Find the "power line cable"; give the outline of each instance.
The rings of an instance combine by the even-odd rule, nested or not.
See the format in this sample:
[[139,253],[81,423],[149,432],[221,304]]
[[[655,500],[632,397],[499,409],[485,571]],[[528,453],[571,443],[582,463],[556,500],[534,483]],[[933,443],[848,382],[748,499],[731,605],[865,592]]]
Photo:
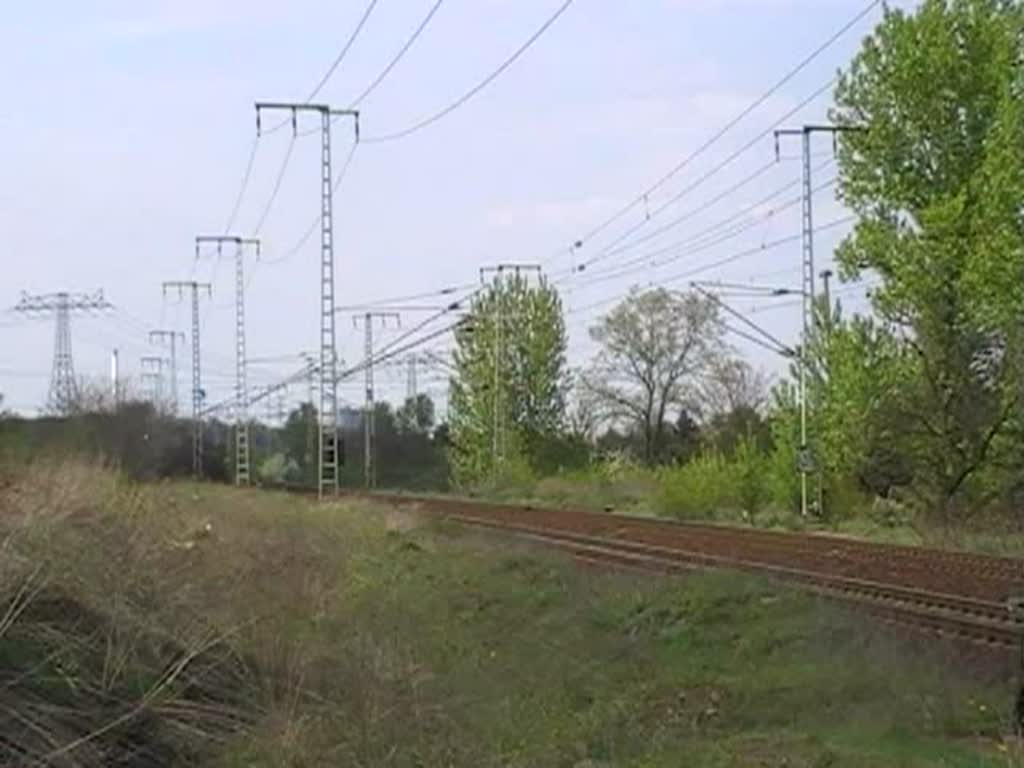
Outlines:
[[[371,83],[356,97],[349,104],[348,109],[354,109],[378,87],[400,61],[423,32],[444,0],[437,0],[420,24],[393,58]],[[310,129],[296,132],[298,137],[304,137],[319,132],[321,128],[312,128]],[[331,118],[332,124],[342,117],[338,115]]]
[[[270,259],[260,258],[257,264],[271,265],[283,262],[295,256],[302,249],[312,236],[321,222],[323,216],[318,214],[297,242],[280,256]],[[347,174],[359,144],[355,141],[351,146],[349,152],[344,161],[332,188],[332,195],[337,193]]]
[[376,306],[386,304],[401,304],[405,303],[433,297],[449,295],[463,291],[475,287],[476,283],[470,283],[447,287],[436,290],[401,296],[372,300],[363,302],[364,305],[371,306]]
[[[783,203],[770,209],[761,217],[752,221],[734,223],[765,205],[800,182],[799,177],[796,181],[780,187],[751,205],[687,238],[642,254],[605,270],[599,271],[592,276],[596,279],[588,279],[579,283],[580,287],[607,279],[606,276],[621,276],[651,266],[659,267],[684,256],[705,250],[727,241],[758,225],[782,212],[799,204],[803,197],[799,194]],[[650,261],[658,256],[672,251],[678,248],[688,249],[683,253],[660,263]],[[814,195],[834,184],[837,179],[833,178],[813,190]],[[723,228],[727,231],[719,233]]]
[[239,191],[230,215],[224,229],[225,234],[230,233],[233,227],[239,213],[243,199],[248,187],[254,166],[259,145],[260,137],[256,136],[253,140],[251,148]]
[[470,300],[482,291],[484,287],[477,287],[474,291],[453,302],[446,307],[433,314],[422,321],[412,328],[381,347],[377,352],[381,354],[392,348],[429,325],[451,312],[461,309],[464,302]]
[[[775,159],[769,161],[733,185],[698,206],[687,211],[632,242],[610,250],[608,255],[613,256],[626,251],[657,236],[707,210],[714,205],[732,195],[758,179],[770,170],[780,166]],[[800,181],[799,177],[789,184],[787,188],[798,185]]]
[[[305,103],[309,104],[317,96],[333,75],[348,53],[365,26],[379,0],[370,0],[352,33],[330,66],[306,98]],[[296,139],[298,134],[294,133],[279,171],[269,200],[264,209],[253,232],[260,233],[277,198],[290,162]],[[256,264],[273,264],[290,258],[302,248],[312,235],[321,219],[319,215],[297,245],[280,258],[271,260],[258,260]],[[354,143],[332,190],[336,191],[344,177],[355,151]],[[286,118],[277,124],[259,133],[272,134],[292,121]],[[255,276],[256,265],[250,272],[245,287],[247,291]],[[244,186],[251,172],[252,157],[246,174]],[[233,222],[240,200],[232,217]],[[256,153],[254,143],[253,159]],[[215,262],[214,271],[215,276],[217,267]],[[212,310],[208,306],[206,313]]]
[[737,159],[773,133],[776,128],[787,121],[832,87],[837,78],[833,77],[773,122],[766,130],[762,131],[670,198],[639,222],[625,231],[597,254],[584,262],[584,268],[608,257],[610,251],[644,227],[670,207],[730,165]]
[[[378,0],[370,0],[355,28],[332,63],[316,85],[305,99],[304,103],[309,104],[316,98],[343,61],[360,34],[377,4]],[[262,131],[263,134],[270,134],[276,132],[291,122],[290,118],[285,118],[279,123]]]
[[403,129],[386,134],[364,138],[363,141],[370,143],[380,143],[402,139],[442,119],[462,106],[483,90],[501,75],[531,47],[561,16],[572,4],[574,0],[565,0],[558,8],[517,50],[482,80],[448,105],[426,118]]
[[[461,320],[432,332],[401,347],[387,352],[381,351],[371,358],[366,359],[338,374],[337,378],[339,382],[364,370],[370,365],[377,365],[414,349],[454,330],[462,322]],[[301,369],[282,380],[265,388],[260,392],[252,393],[247,402],[252,405],[287,387],[304,379],[319,370],[319,366],[315,363]],[[230,397],[203,410],[201,415],[205,417],[233,406],[238,397]]]
[[742,330],[724,321],[722,325],[727,332],[742,338],[756,345],[776,354],[781,354],[787,358],[792,356],[783,352],[780,348],[775,346],[771,343],[748,332]]
[[386,352],[382,351],[369,360],[364,360],[340,374],[339,378],[346,378],[362,371],[371,365],[377,366],[450,332],[459,326],[464,321],[460,320],[451,324],[396,349]]
[[252,231],[254,236],[260,233],[280,192],[286,172],[289,166],[296,140],[295,136],[292,136],[277,175],[270,197],[265,206],[255,226]]
[[377,88],[405,55],[427,27],[442,4],[443,0],[437,0],[416,29],[379,75],[350,103],[350,108],[355,108]]
[[[598,273],[578,285],[582,287],[620,277],[636,272],[648,267],[657,269],[682,258],[702,252],[728,241],[774,217],[778,214],[801,203],[803,196],[799,194],[781,204],[770,209],[759,219],[734,224],[722,233],[714,234],[718,229],[762,206],[767,201],[777,196],[784,188],[780,188],[761,201],[708,228],[697,235],[659,248],[628,260],[621,265]],[[836,176],[813,189],[812,194],[817,194],[836,183]],[[682,252],[661,261],[651,260],[665,253],[668,253],[678,248],[685,248]]]
[[[775,351],[786,356],[793,356],[793,350],[776,336],[750,319],[721,299],[717,294],[702,287],[697,281],[691,283],[691,289],[696,291],[706,298],[714,302],[719,308],[745,325],[752,332],[760,335],[760,339],[775,345]],[[741,333],[739,330],[734,332]]]
[[[737,184],[703,204],[663,224],[653,231],[647,233],[631,242],[624,244],[609,251],[608,256],[614,256],[632,249],[639,245],[649,241],[697,215],[757,178],[769,167],[777,167],[777,161],[771,161]],[[801,183],[801,177],[797,175],[795,179],[771,193],[737,215],[740,216],[765,204],[784,192],[797,186]],[[823,169],[834,162],[834,158],[826,161],[813,169],[815,173]]]
[[[784,245],[800,241],[802,237],[801,232],[765,243],[755,247],[738,252],[688,271],[659,280],[660,285],[670,284],[734,262],[746,257],[769,251]],[[572,309],[568,313],[575,315],[619,300],[627,294],[617,293],[611,296],[584,306]],[[812,232],[816,233],[834,228],[853,221],[856,217],[851,215],[815,227]]]
[[[878,281],[857,281],[857,282],[837,288],[832,293],[832,297],[843,296],[848,295],[859,290],[869,290],[881,283]],[[773,311],[784,308],[789,308],[802,305],[802,299],[775,303],[768,305],[756,306],[746,310],[746,314],[757,314],[765,312]]]
[[695,150],[685,157],[675,166],[630,202],[609,216],[576,241],[580,243],[586,243],[624,215],[641,203],[721,139],[733,128],[779,91],[816,59],[877,7],[883,0],[872,0],[865,7],[790,70],[779,80]]
[[[685,279],[722,266],[729,264],[754,253],[761,252],[775,248],[787,243],[800,240],[803,235],[797,235],[767,243],[756,249],[752,249],[748,252],[732,255],[708,264],[697,267],[690,271],[667,278],[665,282],[673,282],[680,279]],[[855,220],[855,216],[851,215],[836,219],[813,228],[812,232],[816,234],[825,231],[847,224]]]
[[378,0],[370,0],[370,1],[359,21],[344,46],[316,86],[306,98],[306,103],[310,103],[320,92],[330,79],[345,58],[367,22],[377,4]]

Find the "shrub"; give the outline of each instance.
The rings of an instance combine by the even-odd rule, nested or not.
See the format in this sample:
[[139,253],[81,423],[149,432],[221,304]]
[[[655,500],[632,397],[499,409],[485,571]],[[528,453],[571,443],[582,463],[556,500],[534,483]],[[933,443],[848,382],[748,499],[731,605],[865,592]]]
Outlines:
[[619,457],[614,457],[608,460],[595,463],[584,469],[564,472],[542,479],[534,486],[532,495],[539,500],[554,504],[595,509],[637,510],[648,507],[650,500],[657,490],[657,475],[655,471]]
[[519,499],[530,496],[537,480],[529,464],[520,454],[507,455],[499,464],[497,473],[483,479],[472,487],[472,491],[503,499]]
[[757,513],[770,502],[770,489],[768,477],[769,456],[761,450],[754,438],[748,436],[741,439],[736,448],[732,461],[736,481],[736,498],[742,511],[752,520]]
[[287,482],[298,482],[301,478],[301,472],[297,462],[281,453],[276,453],[267,458],[260,466],[258,472],[259,477],[262,482],[273,485],[282,485]]
[[771,490],[768,478],[768,455],[762,452],[752,438],[743,438],[736,447],[733,456],[726,457],[716,452],[708,452],[679,467],[662,470],[657,495],[657,509],[663,514],[685,519],[702,518],[734,519],[740,518],[750,522],[771,500]]
[[678,468],[667,469],[662,471],[657,493],[656,508],[663,514],[685,519],[715,516],[726,508],[734,509],[739,503],[735,492],[736,488],[730,462],[719,454],[711,452],[700,455]]

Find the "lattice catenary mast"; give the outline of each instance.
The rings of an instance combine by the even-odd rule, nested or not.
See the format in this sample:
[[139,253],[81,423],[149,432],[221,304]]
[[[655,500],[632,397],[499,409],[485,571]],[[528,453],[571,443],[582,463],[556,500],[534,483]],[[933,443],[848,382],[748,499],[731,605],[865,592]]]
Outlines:
[[285,110],[291,112],[293,133],[297,133],[297,112],[311,112],[319,114],[321,125],[321,218],[320,301],[320,376],[318,483],[318,492],[321,497],[325,491],[337,493],[341,455],[338,438],[337,360],[335,324],[335,293],[333,231],[333,184],[331,160],[331,135],[332,117],[349,116],[354,118],[355,142],[359,142],[359,110],[335,109],[323,104],[268,102],[256,102],[257,135],[261,130],[261,111],[266,110]]
[[32,295],[23,292],[20,302],[12,309],[25,314],[54,313],[56,317],[54,355],[48,399],[48,408],[61,415],[68,415],[73,409],[78,399],[78,389],[75,377],[72,353],[71,313],[110,309],[112,305],[105,300],[102,289],[93,294],[63,292]]
[[192,405],[193,433],[193,471],[197,480],[203,477],[203,441],[201,413],[204,394],[201,383],[200,328],[199,300],[201,291],[205,291],[208,297],[212,296],[212,286],[208,283],[202,283],[194,281],[170,281],[163,283],[162,289],[165,295],[168,289],[176,290],[181,298],[185,291],[191,291],[192,315]]
[[353,323],[357,328],[361,318],[365,327],[364,357],[365,363],[365,379],[366,395],[364,419],[364,480],[367,488],[373,488],[376,484],[376,443],[373,344],[373,328],[374,320],[379,320],[382,328],[387,327],[388,321],[393,319],[400,324],[400,316],[397,312],[379,311],[367,311],[361,316],[353,316]]
[[808,440],[807,376],[808,363],[806,356],[810,334],[815,325],[815,295],[813,197],[811,147],[813,135],[821,133],[831,135],[834,143],[837,133],[861,129],[848,126],[820,125],[805,125],[801,128],[781,129],[774,132],[776,144],[776,158],[780,156],[779,139],[784,136],[800,136],[802,141],[802,294],[802,337],[800,349],[800,375],[799,382],[801,439],[799,462],[801,475],[801,512],[804,517],[808,515],[808,475],[813,469],[813,458],[810,452]]
[[149,340],[151,344],[161,344],[168,340],[169,344],[170,384],[170,407],[172,415],[177,415],[179,409],[177,363],[177,342],[179,338],[183,344],[186,338],[182,332],[163,329],[150,331]]
[[151,381],[153,385],[152,398],[155,406],[158,411],[162,412],[166,405],[164,397],[164,369],[169,363],[168,359],[158,356],[148,356],[141,357],[142,375],[143,379]]
[[218,257],[222,255],[223,245],[227,243],[235,245],[235,257],[236,351],[235,451],[235,485],[250,485],[250,459],[249,440],[245,313],[244,252],[246,246],[254,246],[257,260],[260,254],[260,240],[256,238],[248,238],[232,235],[201,235],[196,237],[196,258],[199,258],[202,244],[216,244]]

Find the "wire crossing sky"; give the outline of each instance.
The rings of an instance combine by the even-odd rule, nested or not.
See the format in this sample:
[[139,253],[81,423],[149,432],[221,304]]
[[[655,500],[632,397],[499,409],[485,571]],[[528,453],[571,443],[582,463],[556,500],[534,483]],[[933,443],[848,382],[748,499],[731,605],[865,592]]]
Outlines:
[[[211,280],[215,297],[204,310],[203,339],[210,403],[231,397],[233,342],[231,270],[210,260],[195,264],[192,238],[199,232],[260,233],[262,261],[248,270],[247,315],[251,356],[270,359],[251,374],[267,385],[302,368],[294,356],[317,345],[317,237],[319,140],[303,120],[256,140],[253,101],[315,98],[342,108],[359,99],[364,139],[401,134],[401,140],[351,145],[351,131],[335,130],[335,244],[338,302],[356,304],[476,285],[480,266],[509,261],[545,262],[569,309],[570,363],[583,364],[591,351],[585,330],[618,296],[702,267],[701,278],[740,281],[768,273],[781,282],[799,280],[799,244],[764,247],[799,233],[798,206],[769,212],[789,197],[755,205],[797,177],[800,165],[790,156],[776,163],[768,131],[783,114],[791,124],[826,119],[831,95],[828,84],[879,16],[868,0],[574,0],[409,0],[393,1],[158,0],[153,3],[56,1],[13,5],[0,21],[0,69],[11,73],[0,114],[0,230],[6,245],[0,311],[16,305],[20,292],[103,291],[117,311],[72,319],[76,372],[99,380],[107,375],[111,349],[120,348],[122,371],[138,376],[151,327],[187,330],[188,308],[160,298],[161,280]],[[53,324],[0,312],[0,391],[9,407],[31,413],[44,403],[53,342]],[[799,320],[795,311],[765,311],[754,302],[774,334],[791,340]],[[338,350],[347,367],[359,365],[362,339],[342,323]],[[816,219],[826,225],[846,216],[829,188],[816,197]],[[845,228],[838,225],[818,234],[819,263],[824,269]],[[381,383],[383,396],[401,397],[405,385],[399,376]],[[757,363],[778,370],[770,355],[738,343]],[[569,247],[589,232],[594,240],[577,254]],[[423,328],[424,337],[451,323],[450,316]],[[844,300],[864,305],[859,292],[842,288]],[[599,254],[592,271],[569,271]],[[438,352],[449,342],[439,335],[428,342]],[[824,143],[815,162],[827,162],[831,147]]]

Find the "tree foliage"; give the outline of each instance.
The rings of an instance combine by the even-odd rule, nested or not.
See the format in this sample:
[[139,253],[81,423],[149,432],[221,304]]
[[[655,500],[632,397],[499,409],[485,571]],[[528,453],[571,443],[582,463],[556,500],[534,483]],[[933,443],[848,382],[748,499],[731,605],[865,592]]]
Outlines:
[[[1020,310],[1021,266],[1022,141],[1019,42],[1022,27],[1020,4],[994,0],[926,0],[914,15],[888,9],[882,22],[866,41],[837,86],[834,120],[857,129],[843,134],[840,156],[841,197],[860,215],[855,229],[836,254],[846,278],[872,269],[883,281],[873,296],[874,309],[908,354],[895,414],[907,438],[902,443],[914,466],[915,485],[928,505],[948,511],[954,508],[973,475],[995,458],[993,451],[1012,424],[1019,394],[1015,381],[1019,331],[1006,320]],[[852,329],[864,341],[867,328]]]
[[428,434],[433,430],[435,423],[435,408],[432,399],[426,395],[421,393],[413,397],[407,399],[395,414],[396,428],[402,433]]
[[[912,355],[887,326],[869,317],[845,315],[838,303],[825,316],[826,307],[818,306],[818,322],[812,327],[806,350],[808,408],[811,415],[810,447],[827,485],[846,479],[854,482],[865,491],[886,495],[894,486],[906,486],[911,480],[904,455],[904,424],[899,413],[899,403],[914,376]],[[790,419],[794,441],[798,432],[796,393],[791,391],[779,398],[776,411]],[[793,363],[792,378],[797,379],[799,363]]]
[[287,458],[294,462],[296,467],[295,475],[309,488],[317,484],[318,440],[318,412],[312,402],[304,402],[289,413],[281,430],[280,437],[283,452]]
[[457,331],[450,391],[449,413],[453,477],[458,484],[473,484],[494,476],[499,468],[494,464],[496,435],[500,459],[506,466],[530,465],[538,455],[548,455],[547,446],[560,438],[564,424],[567,381],[566,358],[566,336],[561,302],[556,290],[544,280],[534,285],[523,273],[503,272],[474,299],[467,320]]

